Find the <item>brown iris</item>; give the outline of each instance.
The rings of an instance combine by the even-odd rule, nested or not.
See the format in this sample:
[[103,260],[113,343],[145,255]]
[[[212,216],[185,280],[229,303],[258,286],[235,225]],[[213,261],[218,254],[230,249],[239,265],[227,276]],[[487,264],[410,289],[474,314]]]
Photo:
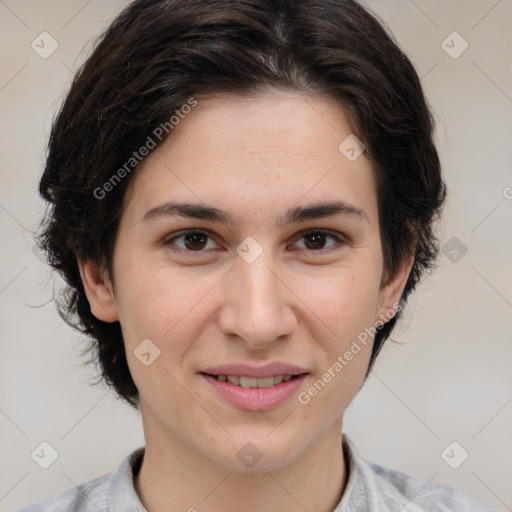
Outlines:
[[198,250],[203,249],[207,242],[208,237],[206,234],[199,232],[190,232],[192,233],[187,233],[183,235],[184,242],[187,249],[192,250]]
[[[318,231],[314,231],[305,234],[304,236],[305,244],[308,249],[317,250],[322,248],[325,244],[326,235],[323,233]],[[308,238],[311,241],[308,244]]]

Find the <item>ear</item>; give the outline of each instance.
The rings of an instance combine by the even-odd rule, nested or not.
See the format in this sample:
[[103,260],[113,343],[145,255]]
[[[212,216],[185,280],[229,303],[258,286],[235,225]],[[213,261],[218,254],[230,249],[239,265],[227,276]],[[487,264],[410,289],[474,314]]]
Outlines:
[[105,270],[98,264],[89,258],[88,260],[78,260],[80,274],[86,295],[90,305],[91,311],[96,318],[105,322],[115,322],[119,319],[112,286]]
[[375,324],[377,325],[381,325],[385,323],[395,316],[397,310],[396,306],[399,302],[408,279],[412,267],[414,262],[414,256],[411,255],[402,261],[394,277],[390,278],[381,288],[379,292],[379,305],[377,309],[377,314]]

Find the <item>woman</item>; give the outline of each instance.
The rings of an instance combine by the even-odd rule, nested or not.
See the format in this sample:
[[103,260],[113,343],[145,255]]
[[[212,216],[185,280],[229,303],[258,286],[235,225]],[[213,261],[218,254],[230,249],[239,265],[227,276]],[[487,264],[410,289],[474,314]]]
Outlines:
[[377,20],[355,1],[137,1],[133,2],[115,19],[77,75],[53,127],[40,191],[50,206],[40,239],[53,267],[61,273],[70,287],[60,310],[68,322],[87,333],[105,381],[126,401],[141,411],[146,445],[125,458],[118,470],[32,506],[31,510],[171,511],[294,510],[328,511],[441,510],[482,511],[492,509],[445,485],[429,484],[406,474],[363,461],[342,429],[344,412],[363,385],[409,294],[433,265],[438,251],[433,227],[446,198],[430,113],[415,69]]

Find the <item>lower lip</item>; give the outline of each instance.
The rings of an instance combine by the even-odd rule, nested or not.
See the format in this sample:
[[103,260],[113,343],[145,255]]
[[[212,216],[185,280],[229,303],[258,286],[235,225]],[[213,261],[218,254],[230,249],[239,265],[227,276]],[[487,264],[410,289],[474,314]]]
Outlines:
[[215,378],[205,374],[200,374],[227,402],[241,409],[256,411],[271,409],[279,405],[295,393],[308,375],[304,374],[268,388],[246,388],[226,382],[220,381]]

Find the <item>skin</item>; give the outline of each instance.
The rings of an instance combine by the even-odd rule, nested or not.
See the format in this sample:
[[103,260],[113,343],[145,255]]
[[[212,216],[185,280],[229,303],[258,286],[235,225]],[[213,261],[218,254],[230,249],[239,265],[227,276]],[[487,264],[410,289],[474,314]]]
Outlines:
[[[255,97],[211,96],[204,99],[175,127],[170,137],[144,160],[129,186],[114,252],[113,265],[114,285],[102,268],[90,260],[80,262],[80,271],[93,314],[105,322],[121,322],[130,370],[138,389],[146,444],[145,460],[134,484],[145,507],[151,512],[176,510],[225,511],[244,510],[331,511],[341,499],[348,477],[341,445],[342,415],[361,387],[371,352],[370,342],[305,406],[294,396],[271,410],[245,411],[232,406],[216,394],[198,373],[209,365],[244,362],[257,366],[275,360],[303,366],[310,372],[298,391],[306,391],[350,346],[360,332],[382,320],[399,300],[414,261],[404,261],[398,273],[382,287],[383,264],[374,173],[365,154],[350,162],[337,147],[352,132],[342,105],[330,98],[275,91]],[[169,200],[203,203],[230,211],[235,223],[231,226],[215,221],[162,216],[144,222],[145,212]],[[285,225],[276,222],[291,207],[340,199],[364,211],[367,218],[341,214]],[[134,350],[147,337],[159,348],[161,355],[146,367],[135,357]],[[235,252],[247,236],[254,237],[264,252],[250,264]],[[236,454],[250,441],[263,456],[251,469],[243,466]],[[209,238],[199,248],[184,237],[169,242],[170,235],[192,228],[208,232]],[[304,234],[305,230],[326,229],[346,240],[342,245],[328,235],[317,244]]]

